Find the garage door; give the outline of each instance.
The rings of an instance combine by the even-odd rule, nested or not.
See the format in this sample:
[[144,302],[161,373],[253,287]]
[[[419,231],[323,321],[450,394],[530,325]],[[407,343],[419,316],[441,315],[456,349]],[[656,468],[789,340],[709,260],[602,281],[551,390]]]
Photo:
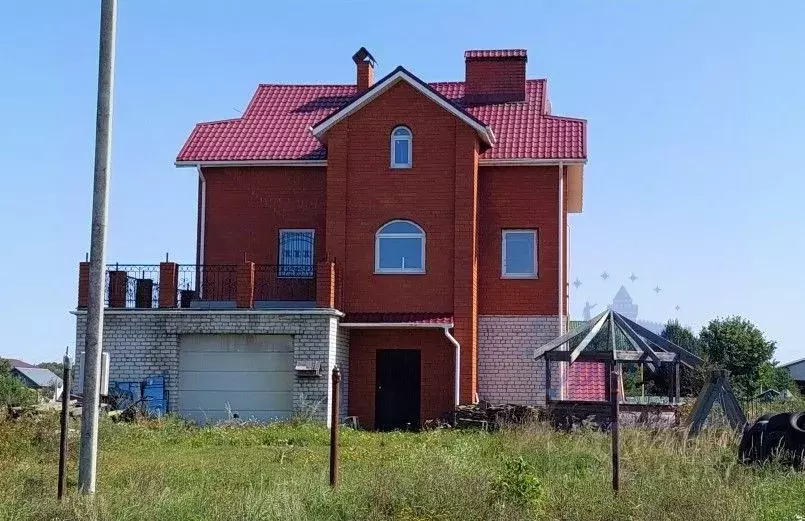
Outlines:
[[180,342],[178,403],[180,416],[202,423],[212,422],[230,418],[230,414],[237,414],[239,418],[263,421],[288,418],[292,411],[292,391],[294,379],[292,337],[280,335],[183,335]]

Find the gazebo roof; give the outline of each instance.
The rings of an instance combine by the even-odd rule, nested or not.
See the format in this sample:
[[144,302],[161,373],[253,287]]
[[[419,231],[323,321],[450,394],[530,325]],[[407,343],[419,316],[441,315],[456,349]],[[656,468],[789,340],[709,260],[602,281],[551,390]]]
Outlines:
[[629,362],[646,363],[653,372],[663,363],[681,363],[692,368],[699,365],[703,362],[699,357],[615,311],[607,310],[593,318],[580,327],[563,335],[535,350],[534,355],[535,360],[545,355],[547,360],[573,363],[577,361]]

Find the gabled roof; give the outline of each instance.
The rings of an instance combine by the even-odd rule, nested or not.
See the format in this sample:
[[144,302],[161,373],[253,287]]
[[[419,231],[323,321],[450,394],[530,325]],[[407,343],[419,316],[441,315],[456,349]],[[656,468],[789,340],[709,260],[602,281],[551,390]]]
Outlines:
[[30,382],[31,385],[38,387],[47,387],[56,383],[60,385],[62,380],[50,370],[45,368],[29,367],[13,367],[12,372],[15,372],[21,375]]
[[11,367],[23,367],[32,368],[36,366],[17,359],[12,359],[8,358],[10,359],[5,359],[10,363]]
[[314,125],[310,132],[321,141],[329,128],[351,115],[398,83],[404,81],[424,95],[474,129],[484,144],[489,148],[495,144],[495,135],[488,126],[468,112],[453,103],[432,87],[422,81],[403,67],[400,66],[376,83],[362,94],[353,99],[350,103],[342,107]]
[[[260,85],[241,118],[201,123],[196,125],[177,157],[177,165],[188,165],[237,162],[325,161],[327,156],[326,147],[310,133],[311,128],[357,100],[356,85]],[[461,82],[428,83],[428,87],[456,110],[460,110],[483,126],[488,127],[495,138],[495,144],[480,156],[481,160],[505,162],[566,160],[580,162],[586,161],[586,120],[554,116],[549,114],[546,92],[546,79],[526,80],[525,100],[521,102],[473,104],[464,99],[465,84]]]

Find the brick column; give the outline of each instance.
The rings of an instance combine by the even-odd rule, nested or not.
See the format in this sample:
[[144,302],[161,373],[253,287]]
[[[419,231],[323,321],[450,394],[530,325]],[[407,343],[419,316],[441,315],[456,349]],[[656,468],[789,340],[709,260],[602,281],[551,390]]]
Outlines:
[[158,303],[158,308],[177,308],[178,271],[178,264],[171,262],[160,262],[160,273]]
[[336,283],[335,262],[329,261],[325,261],[317,263],[316,270],[316,302],[318,307],[334,308],[336,299]]
[[108,306],[111,308],[124,308],[126,305],[127,283],[127,271],[117,271],[113,270],[109,271],[108,290]]
[[247,261],[237,267],[236,284],[236,304],[238,308],[252,308],[254,304],[254,283],[255,275],[253,262]]
[[339,263],[338,268],[339,277],[337,289],[338,293],[334,303],[341,308],[346,305],[341,300],[347,300],[350,295],[342,295],[341,291],[347,291],[344,286],[343,267],[348,260],[346,242],[346,203],[348,198],[347,189],[347,175],[349,167],[348,148],[349,143],[348,120],[338,124],[328,132],[328,153],[326,179],[326,223],[325,240],[326,250],[324,258],[328,260],[334,260]]
[[478,235],[477,231],[478,217],[478,149],[477,138],[471,129],[457,121],[456,126],[455,157],[455,182],[454,267],[454,336],[461,346],[460,369],[460,402],[464,404],[473,402],[477,392],[477,251]]
[[78,290],[78,299],[77,308],[85,308],[88,306],[89,288],[89,262],[80,262],[79,267]]

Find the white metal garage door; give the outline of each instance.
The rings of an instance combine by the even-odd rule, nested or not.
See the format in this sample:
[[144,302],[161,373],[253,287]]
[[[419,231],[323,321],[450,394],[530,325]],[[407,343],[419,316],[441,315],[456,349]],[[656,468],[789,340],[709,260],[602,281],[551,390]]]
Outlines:
[[266,420],[288,418],[292,411],[292,392],[294,377],[292,336],[274,335],[183,335],[180,342],[178,407],[180,415],[200,423],[211,422],[229,418],[230,412],[242,419]]

